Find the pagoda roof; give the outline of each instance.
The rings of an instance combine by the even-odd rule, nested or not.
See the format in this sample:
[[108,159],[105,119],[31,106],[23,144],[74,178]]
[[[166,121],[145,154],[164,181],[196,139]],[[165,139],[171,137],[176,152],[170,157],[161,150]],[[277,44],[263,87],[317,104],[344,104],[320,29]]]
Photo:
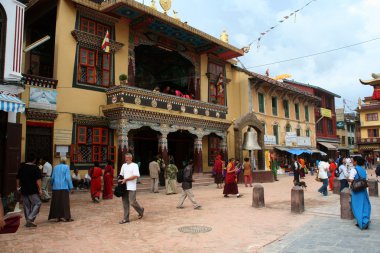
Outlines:
[[360,82],[365,85],[379,85],[380,83],[380,74],[371,73],[373,74],[372,75],[373,79],[369,80],[365,80],[359,79]]
[[216,55],[220,58],[226,60],[244,55],[244,51],[193,27],[184,22],[169,16],[134,0],[109,0],[99,3],[99,1],[89,0],[73,0],[71,1],[109,15],[120,18],[123,17],[130,21],[130,27],[133,29],[151,33],[151,38],[157,38],[157,36],[174,41],[177,43],[180,48],[184,48],[193,49],[196,53],[201,54],[207,53]]

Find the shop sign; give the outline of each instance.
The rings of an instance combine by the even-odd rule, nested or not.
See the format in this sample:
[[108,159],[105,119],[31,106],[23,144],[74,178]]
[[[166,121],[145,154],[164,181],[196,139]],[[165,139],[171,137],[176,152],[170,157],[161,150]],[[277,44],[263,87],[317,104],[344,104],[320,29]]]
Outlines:
[[320,108],[321,117],[322,116],[327,118],[331,118],[332,116],[331,110],[329,109],[324,108]]
[[309,137],[302,137],[298,136],[297,138],[297,142],[298,146],[311,146],[311,138]]
[[345,129],[344,126],[345,125],[344,121],[337,121],[337,129]]
[[285,137],[285,145],[288,146],[297,146],[297,137],[296,132],[286,132]]
[[264,145],[274,145],[278,144],[276,142],[276,136],[272,135],[264,135]]
[[43,109],[50,110],[56,110],[56,103],[57,91],[52,89],[46,89],[30,87],[29,104],[29,108]]

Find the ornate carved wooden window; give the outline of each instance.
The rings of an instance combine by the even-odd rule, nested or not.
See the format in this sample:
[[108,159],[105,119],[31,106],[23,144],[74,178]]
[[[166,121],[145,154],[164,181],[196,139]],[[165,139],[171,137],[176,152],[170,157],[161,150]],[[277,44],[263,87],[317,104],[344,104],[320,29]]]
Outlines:
[[110,54],[104,53],[102,51],[94,50],[89,49],[81,47],[80,50],[78,69],[78,82],[81,83],[90,84],[98,86],[107,87],[110,85],[110,75],[111,67]]
[[81,18],[80,30],[86,32],[100,36],[104,37],[108,29],[109,33],[111,32],[111,28],[108,26],[92,20],[85,18]]
[[77,143],[71,146],[71,161],[77,163],[92,163],[96,161],[101,162],[105,162],[108,160],[115,161],[115,147],[111,145],[110,140],[112,140],[109,135],[110,134],[108,129],[103,127],[79,126],[78,125],[76,133],[77,137]]
[[225,70],[224,66],[211,62],[210,61],[208,65],[209,87],[209,102],[216,103],[216,104],[225,105]]
[[211,134],[210,136],[209,134],[209,138],[208,145],[209,143],[208,151],[209,149],[208,160],[208,164],[209,166],[213,166],[215,160],[217,155],[219,155],[220,151],[219,148],[220,138],[215,135]]

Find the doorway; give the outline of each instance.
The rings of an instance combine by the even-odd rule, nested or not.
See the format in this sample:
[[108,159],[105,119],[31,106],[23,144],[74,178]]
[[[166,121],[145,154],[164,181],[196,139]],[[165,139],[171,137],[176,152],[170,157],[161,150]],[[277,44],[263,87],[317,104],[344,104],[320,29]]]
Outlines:
[[183,169],[185,164],[191,159],[193,159],[194,153],[194,138],[192,134],[187,131],[179,130],[179,131],[172,133],[168,134],[168,153],[169,157],[173,157],[176,165],[179,169]]

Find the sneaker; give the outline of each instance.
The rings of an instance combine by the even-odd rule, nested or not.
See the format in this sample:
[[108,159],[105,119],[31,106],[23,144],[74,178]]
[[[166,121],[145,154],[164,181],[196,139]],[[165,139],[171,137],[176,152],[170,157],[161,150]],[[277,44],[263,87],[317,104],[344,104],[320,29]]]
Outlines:
[[238,198],[242,197],[243,195],[242,194],[238,194],[237,197]]
[[193,208],[196,210],[197,210],[201,209],[201,205],[198,205]]
[[226,198],[230,197],[226,194],[223,196]]
[[129,223],[129,220],[126,220],[124,219],[120,221],[119,224],[122,224]]

